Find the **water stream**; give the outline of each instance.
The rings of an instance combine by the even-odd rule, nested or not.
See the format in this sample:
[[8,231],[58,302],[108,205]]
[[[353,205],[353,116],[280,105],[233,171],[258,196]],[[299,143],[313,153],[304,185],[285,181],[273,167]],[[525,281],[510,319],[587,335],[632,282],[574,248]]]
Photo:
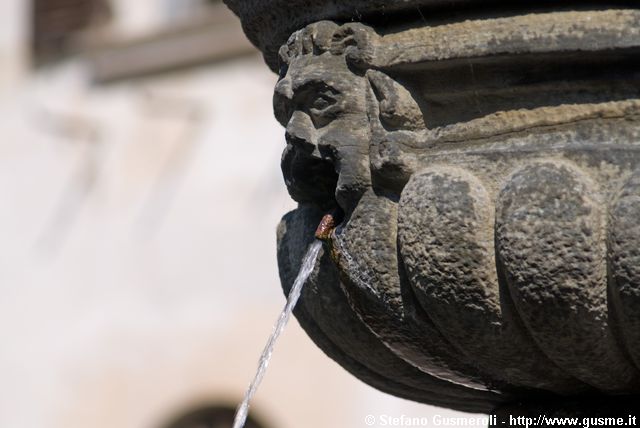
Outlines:
[[274,327],[273,331],[266,344],[260,356],[257,371],[246,393],[242,402],[238,408],[234,419],[233,428],[243,428],[247,418],[251,400],[254,395],[264,376],[273,352],[274,346],[276,341],[283,331],[298,300],[301,294],[302,288],[313,269],[322,244],[320,240],[315,240],[309,247],[305,256],[298,274],[288,296],[287,302]]

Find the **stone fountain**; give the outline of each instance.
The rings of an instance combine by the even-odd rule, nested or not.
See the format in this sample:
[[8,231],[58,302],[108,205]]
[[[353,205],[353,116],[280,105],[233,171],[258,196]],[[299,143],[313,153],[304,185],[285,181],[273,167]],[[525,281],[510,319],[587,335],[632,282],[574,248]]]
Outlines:
[[636,2],[610,1],[358,0],[225,0],[241,19],[247,36],[262,51],[269,67],[280,75],[274,94],[274,113],[287,131],[282,167],[288,190],[300,207],[283,218],[278,230],[279,264],[284,291],[288,292],[318,223],[330,211],[340,222],[325,240],[324,252],[305,288],[295,316],[312,339],[327,354],[355,376],[378,389],[403,398],[469,412],[560,415],[625,414],[635,409],[634,396],[640,393],[640,35],[640,10]]

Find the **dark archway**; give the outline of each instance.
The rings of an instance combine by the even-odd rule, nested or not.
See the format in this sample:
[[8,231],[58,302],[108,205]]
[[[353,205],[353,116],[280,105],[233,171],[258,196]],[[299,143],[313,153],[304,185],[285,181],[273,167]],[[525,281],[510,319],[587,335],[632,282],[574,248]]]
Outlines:
[[[235,408],[223,405],[212,405],[195,408],[179,416],[168,424],[161,427],[163,428],[231,428],[233,423]],[[249,415],[244,428],[270,428],[262,423],[257,421],[255,416]]]

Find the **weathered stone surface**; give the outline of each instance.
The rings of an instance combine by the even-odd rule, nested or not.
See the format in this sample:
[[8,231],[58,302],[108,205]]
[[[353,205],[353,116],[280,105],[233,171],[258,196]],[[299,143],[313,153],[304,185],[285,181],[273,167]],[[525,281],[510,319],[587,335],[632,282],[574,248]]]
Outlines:
[[[573,5],[578,9],[587,8],[610,7],[612,3],[623,4],[631,2],[620,1],[614,2],[601,0],[583,1],[584,5],[576,7],[572,0],[527,2],[510,2],[506,0],[491,1],[483,0],[361,0],[339,1],[287,0],[223,0],[241,18],[244,30],[250,40],[262,51],[269,66],[274,71],[278,70],[278,50],[287,40],[291,34],[309,24],[323,20],[332,20],[338,22],[361,22],[370,24],[381,31],[412,22],[435,25],[456,20],[462,22],[468,16],[497,16],[512,13],[549,10],[554,7],[570,9]],[[604,35],[609,43],[616,40],[622,45],[638,32],[637,18],[628,18],[619,23],[609,17],[585,24],[593,30],[593,25],[602,25],[610,30],[607,35],[581,28],[579,20],[570,31],[561,32],[554,20],[544,19],[545,29],[528,35],[527,30],[527,23],[517,28],[503,27],[484,20],[477,20],[470,25],[458,25],[459,31],[443,34],[428,37],[429,43],[438,52],[465,52],[459,48],[474,39],[488,48],[495,47],[509,50],[513,46],[520,46],[524,49],[548,50],[554,48],[563,50],[570,47],[572,40],[589,49],[596,48]],[[395,55],[407,58],[408,62],[413,63],[416,58],[411,50],[407,54],[405,45],[402,52],[395,51]],[[549,46],[543,42],[553,40],[555,46]],[[561,25],[573,25],[567,19]],[[496,43],[499,36],[505,37]],[[392,54],[393,49],[384,54]],[[538,40],[539,36],[547,40]]]
[[567,165],[549,161],[528,165],[512,175],[500,193],[496,233],[498,250],[512,298],[526,326],[545,353],[566,372],[601,390],[614,393],[632,391],[638,388],[637,371],[618,347],[608,321],[606,264],[605,227],[600,198],[595,186],[587,176]]
[[[403,397],[462,410],[486,410],[499,403],[563,396],[578,402],[585,396],[640,395],[640,250],[640,82],[636,68],[640,47],[640,11],[629,6],[615,9],[571,3],[523,3],[508,10],[500,1],[481,11],[469,7],[482,2],[386,1],[331,3],[298,2],[302,9],[279,9],[279,2],[228,1],[243,19],[247,31],[275,70],[275,46],[282,41],[273,109],[286,131],[287,144],[282,163],[286,184],[301,208],[285,217],[279,232],[279,263],[285,291],[289,288],[304,252],[323,213],[339,208],[344,218],[324,247],[326,252],[304,294],[296,316],[322,349],[355,375],[381,389]],[[362,22],[337,23],[352,17],[358,8]],[[417,6],[425,19],[409,18]],[[456,4],[456,14],[446,15],[447,6]],[[283,34],[296,30],[285,42]],[[380,18],[383,4],[388,17]]]
[[610,232],[608,242],[608,264],[612,273],[611,282],[611,304],[614,309],[614,313],[620,326],[618,334],[621,339],[621,344],[631,357],[636,365],[640,365],[640,300],[640,171],[638,169],[624,185],[620,193],[614,199],[609,220],[610,224]]
[[307,25],[321,20],[350,21],[363,21],[364,18],[391,19],[393,14],[412,9],[418,14],[423,13],[420,8],[430,9],[437,6],[472,4],[474,0],[376,0],[336,1],[325,2],[309,0],[225,0],[226,4],[241,18],[245,32],[250,40],[262,51],[269,66],[275,71],[278,65],[277,56],[278,50],[287,40],[293,32]]
[[[458,407],[463,410],[473,412],[487,412],[505,399],[504,394],[473,390],[441,380],[422,371],[400,358],[380,341],[355,314],[342,290],[338,272],[325,253],[319,265],[305,286],[301,300],[295,310],[295,315],[302,326],[321,349],[361,380],[381,390],[403,398],[449,407]],[[311,206],[303,206],[284,217],[278,229],[279,244],[278,259],[284,289],[287,293],[294,281],[301,262],[301,256],[313,238],[313,231],[323,212]]]
[[494,230],[495,218],[488,192],[477,179],[463,170],[444,167],[435,167],[415,175],[404,190],[400,203],[401,217],[399,221],[401,256],[409,273],[409,277],[417,298],[441,331],[458,350],[491,376],[505,383],[514,382],[522,386],[558,392],[572,392],[585,387],[561,370],[546,357],[529,338],[525,327],[515,313],[508,297],[509,291],[498,284],[494,243]]

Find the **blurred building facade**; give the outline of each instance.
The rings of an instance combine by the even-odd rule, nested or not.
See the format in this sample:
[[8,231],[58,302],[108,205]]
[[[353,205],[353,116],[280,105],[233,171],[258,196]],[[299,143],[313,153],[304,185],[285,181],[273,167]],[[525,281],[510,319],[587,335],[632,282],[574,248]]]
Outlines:
[[[285,300],[279,288],[275,255],[275,227],[280,217],[293,207],[278,170],[284,134],[272,115],[270,101],[275,78],[242,35],[238,22],[220,3],[202,0],[3,0],[0,4],[0,175],[0,196],[5,205],[0,212],[0,328],[4,343],[0,352],[0,428],[164,428],[209,428],[228,426],[229,413],[240,399],[255,369],[257,357]],[[366,415],[413,416],[450,415],[454,413],[415,404],[382,394],[357,381],[321,353],[293,320],[278,346],[265,381],[253,405],[256,428],[354,428],[366,426]]]

